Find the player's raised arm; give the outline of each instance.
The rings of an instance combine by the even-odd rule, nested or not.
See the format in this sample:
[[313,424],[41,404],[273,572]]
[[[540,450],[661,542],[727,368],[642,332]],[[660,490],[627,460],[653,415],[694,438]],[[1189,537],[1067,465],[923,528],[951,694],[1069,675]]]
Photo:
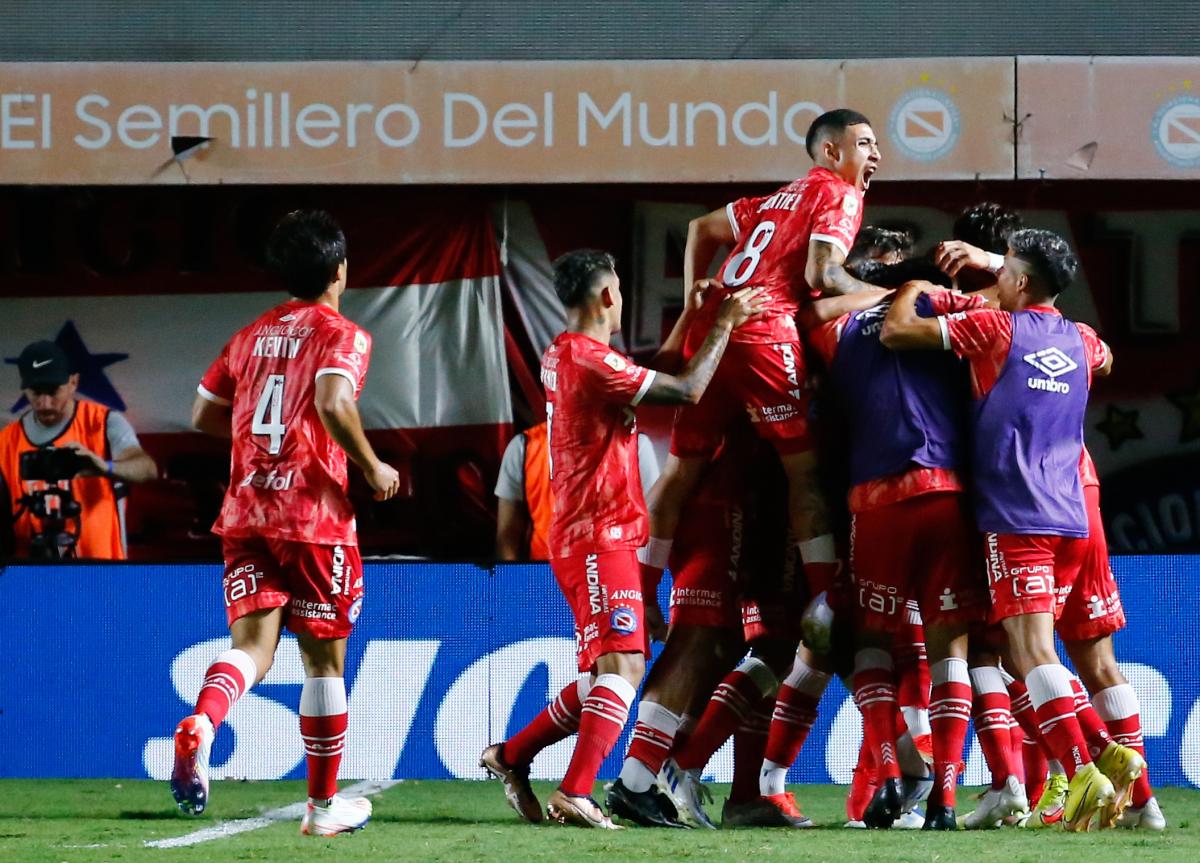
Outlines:
[[824,323],[835,320],[847,314],[868,309],[884,301],[894,293],[892,289],[871,286],[869,290],[856,292],[851,294],[827,297],[816,300],[801,310],[799,317],[803,329],[807,330]]
[[336,373],[317,377],[315,387],[315,405],[318,416],[328,433],[354,463],[360,467],[377,500],[386,500],[395,495],[399,488],[399,475],[395,468],[381,461],[376,455],[365,435],[354,397],[354,385],[345,377]]
[[685,304],[691,295],[693,285],[700,279],[704,279],[718,250],[725,246],[732,246],[736,241],[736,234],[727,208],[721,208],[689,222],[683,262],[683,280]]
[[945,346],[939,318],[919,316],[916,307],[917,297],[924,291],[941,290],[929,282],[911,281],[901,287],[893,300],[880,333],[880,340],[886,347],[897,350],[924,349],[940,349]]
[[848,294],[876,289],[875,287],[852,276],[845,268],[846,253],[836,245],[827,241],[814,238],[809,241],[808,255],[805,267],[805,280],[812,289],[828,296]]
[[221,404],[211,400],[202,394],[197,394],[194,400],[191,416],[191,425],[196,430],[215,437],[226,439],[231,438],[231,426],[232,410],[229,404]]
[[700,401],[726,349],[732,331],[758,313],[767,299],[758,289],[750,288],[735,292],[723,301],[709,335],[679,376],[657,373],[643,399],[643,403],[660,404],[694,404]]

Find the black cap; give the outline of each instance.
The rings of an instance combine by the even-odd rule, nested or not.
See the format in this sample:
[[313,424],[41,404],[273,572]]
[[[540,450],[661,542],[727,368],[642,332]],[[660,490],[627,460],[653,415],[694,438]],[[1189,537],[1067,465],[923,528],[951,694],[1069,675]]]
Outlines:
[[71,372],[69,359],[61,347],[51,341],[40,341],[28,345],[21,353],[17,361],[22,389],[56,388],[68,382]]

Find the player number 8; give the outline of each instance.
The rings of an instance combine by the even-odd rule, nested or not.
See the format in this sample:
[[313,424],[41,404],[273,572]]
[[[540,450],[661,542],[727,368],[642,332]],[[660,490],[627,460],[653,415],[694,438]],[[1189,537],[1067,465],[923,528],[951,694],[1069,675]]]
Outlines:
[[759,263],[762,255],[773,237],[776,227],[774,221],[764,221],[759,223],[749,237],[743,250],[730,258],[722,274],[722,281],[726,286],[737,287],[744,284],[751,278]]

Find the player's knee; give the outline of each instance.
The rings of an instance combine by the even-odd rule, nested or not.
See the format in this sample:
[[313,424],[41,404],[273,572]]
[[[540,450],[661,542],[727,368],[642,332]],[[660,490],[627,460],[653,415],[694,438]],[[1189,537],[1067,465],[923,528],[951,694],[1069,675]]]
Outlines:
[[640,685],[645,673],[645,657],[640,653],[609,653],[601,656],[597,662],[596,671],[600,674],[615,674],[623,678],[635,688]]

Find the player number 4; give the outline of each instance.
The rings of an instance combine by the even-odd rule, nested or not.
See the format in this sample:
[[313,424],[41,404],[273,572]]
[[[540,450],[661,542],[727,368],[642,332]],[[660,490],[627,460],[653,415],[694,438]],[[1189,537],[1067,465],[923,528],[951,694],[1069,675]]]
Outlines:
[[762,255],[773,238],[776,226],[774,222],[767,220],[759,223],[748,238],[743,250],[730,258],[722,274],[722,282],[729,287],[737,287],[743,285],[751,278],[759,263]]
[[253,417],[251,429],[252,434],[269,436],[268,453],[276,456],[281,450],[286,427],[282,420],[283,395],[285,380],[285,375],[269,375],[258,400]]

